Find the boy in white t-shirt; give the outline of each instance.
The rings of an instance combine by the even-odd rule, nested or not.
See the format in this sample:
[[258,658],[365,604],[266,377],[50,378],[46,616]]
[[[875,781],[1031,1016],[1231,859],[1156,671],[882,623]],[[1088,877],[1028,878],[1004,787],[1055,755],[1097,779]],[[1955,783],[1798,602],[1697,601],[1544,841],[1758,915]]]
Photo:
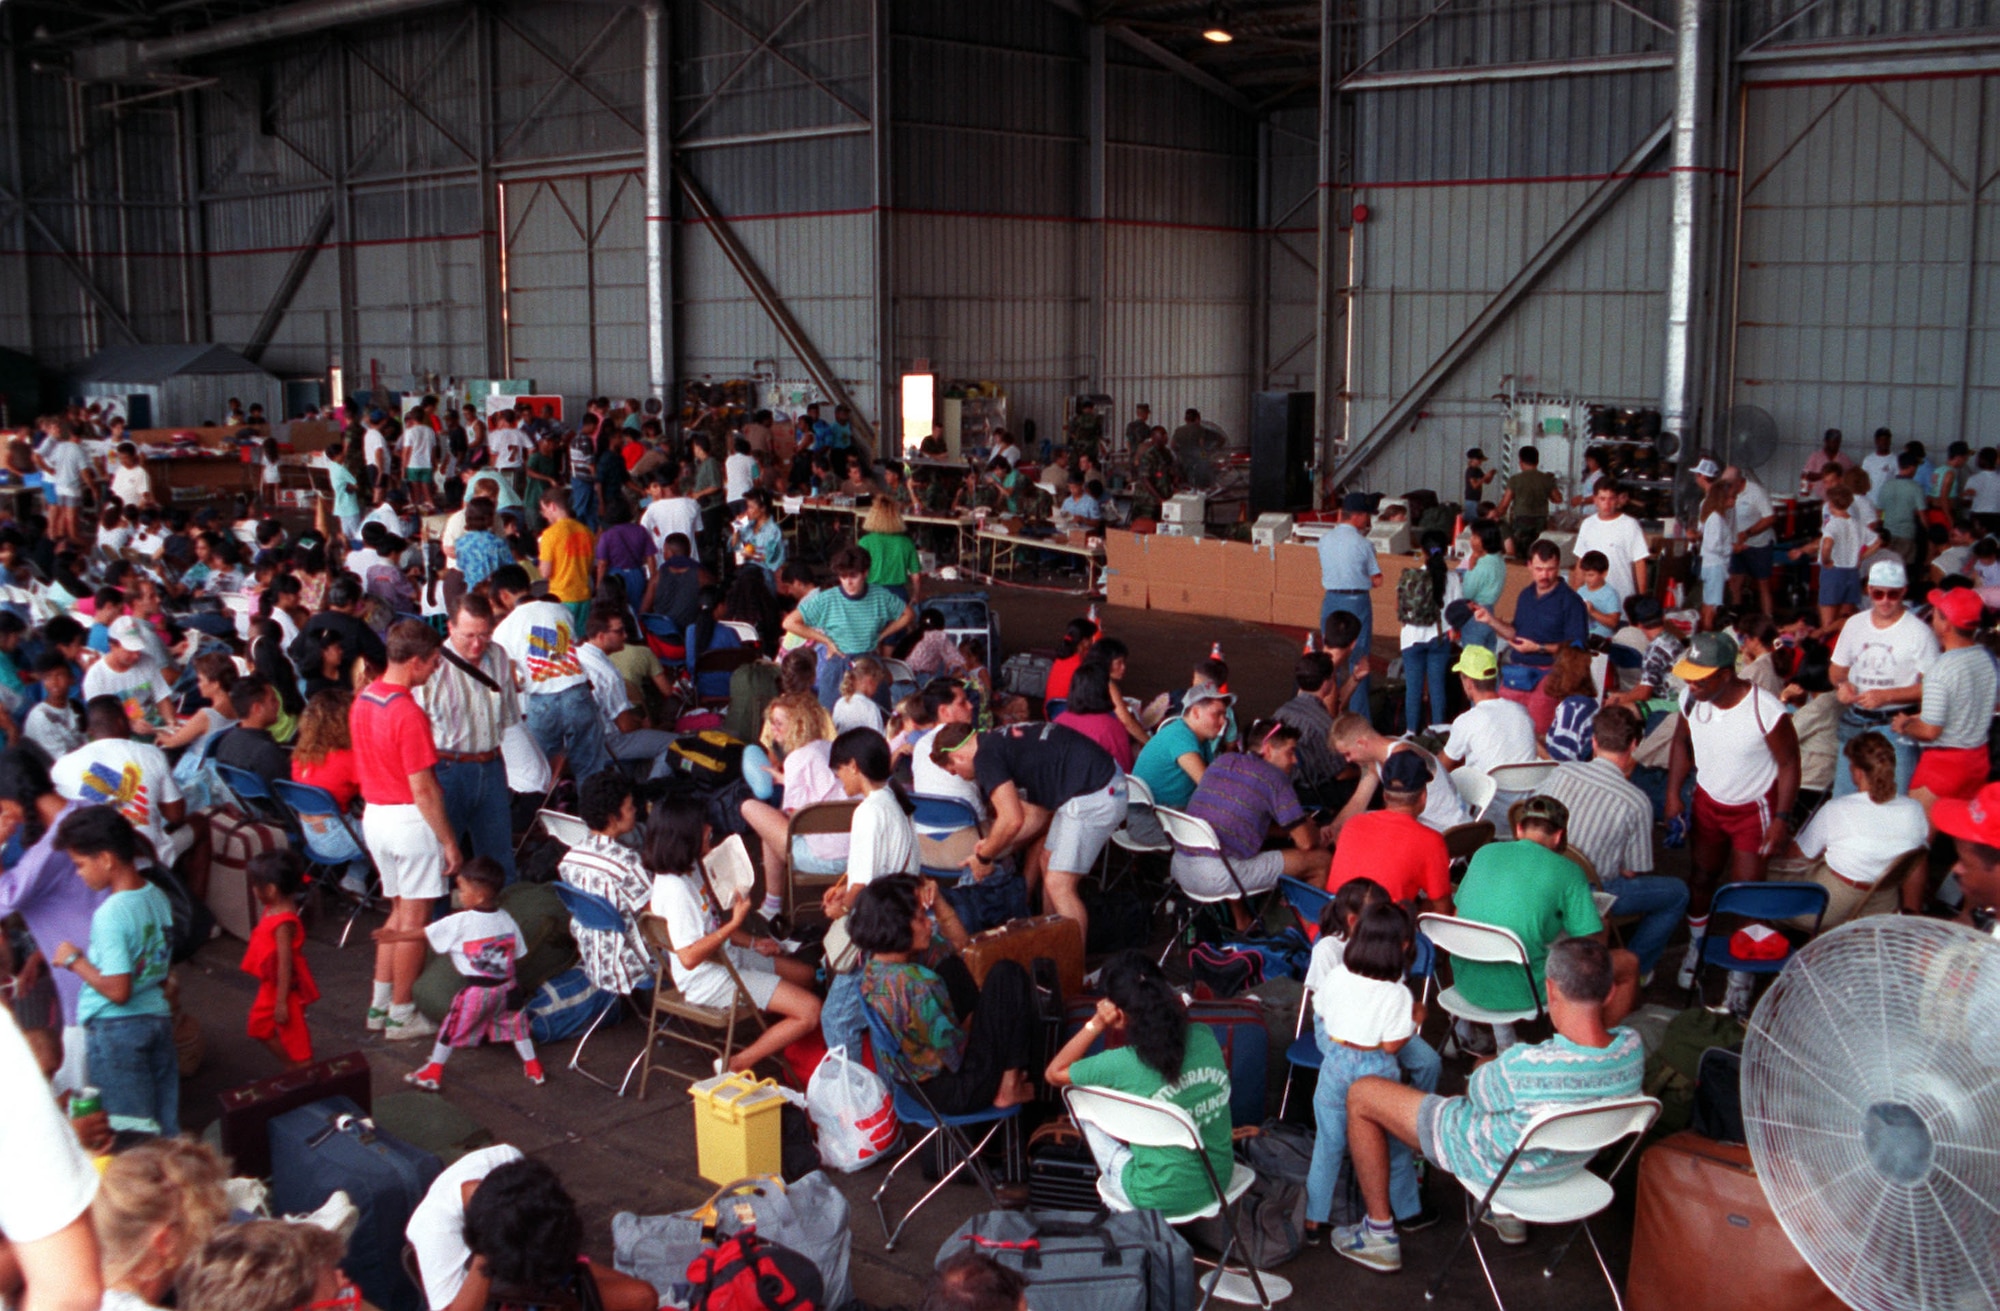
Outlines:
[[1845,486],[1833,486],[1826,491],[1822,532],[1819,542],[1801,547],[1791,553],[1795,559],[1809,551],[1817,551],[1820,573],[1818,604],[1822,632],[1827,632],[1859,608],[1861,600],[1859,560],[1879,542],[1874,531],[1852,515],[1853,495]]

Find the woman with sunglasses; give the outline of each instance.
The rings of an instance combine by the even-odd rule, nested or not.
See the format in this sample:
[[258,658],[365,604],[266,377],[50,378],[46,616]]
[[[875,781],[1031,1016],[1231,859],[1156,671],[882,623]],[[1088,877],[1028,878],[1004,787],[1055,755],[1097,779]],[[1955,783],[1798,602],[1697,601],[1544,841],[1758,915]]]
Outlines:
[[[1244,899],[1272,888],[1281,875],[1302,879],[1317,887],[1325,887],[1330,857],[1318,824],[1299,802],[1290,779],[1296,763],[1299,730],[1274,718],[1254,722],[1246,739],[1250,751],[1222,754],[1207,767],[1185,810],[1211,825],[1222,847],[1215,855],[1175,849],[1171,869],[1175,882],[1191,895],[1205,899],[1235,895],[1231,905],[1239,932],[1251,928],[1252,914]],[[1291,847],[1264,851],[1264,841],[1276,830],[1291,840]]]

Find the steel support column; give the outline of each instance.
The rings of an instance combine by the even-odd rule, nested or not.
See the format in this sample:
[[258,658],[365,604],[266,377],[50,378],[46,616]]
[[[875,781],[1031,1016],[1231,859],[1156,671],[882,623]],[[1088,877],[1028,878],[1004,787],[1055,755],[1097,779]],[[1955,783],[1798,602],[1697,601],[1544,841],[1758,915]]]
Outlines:
[[28,220],[24,181],[21,127],[24,103],[21,91],[21,61],[19,47],[9,41],[4,50],[6,82],[6,126],[11,190],[15,198],[11,223],[16,285],[19,290],[24,352],[32,356],[35,352],[34,300],[28,249]]
[[1702,324],[1700,277],[1704,253],[1703,230],[1711,184],[1708,172],[1712,99],[1713,54],[1707,0],[1678,0],[1675,58],[1675,100],[1671,120],[1672,137],[1671,212],[1666,336],[1661,409],[1663,430],[1681,435],[1686,450],[1699,440],[1698,425]]
[[1508,316],[1520,302],[1626,192],[1659,151],[1667,145],[1675,123],[1672,115],[1661,121],[1609,176],[1602,180],[1449,345],[1431,363],[1417,381],[1396,400],[1381,420],[1361,439],[1351,444],[1334,468],[1331,481],[1337,487],[1355,476],[1373,459],[1379,447],[1411,425],[1425,402]]
[[1271,129],[1267,120],[1257,122],[1257,143],[1254,208],[1256,232],[1253,248],[1253,313],[1251,358],[1252,364],[1251,389],[1253,393],[1269,388],[1269,371],[1271,244],[1276,239],[1273,231],[1270,165]]
[[356,264],[354,221],[350,176],[355,163],[355,144],[350,99],[350,71],[345,44],[334,50],[335,106],[338,120],[337,139],[338,158],[334,181],[335,236],[337,265],[339,340],[338,361],[344,370],[345,387],[348,392],[368,389],[360,349],[358,315],[358,276]]
[[502,235],[498,179],[495,172],[497,107],[496,28],[490,12],[482,6],[474,11],[475,93],[477,97],[478,136],[477,179],[480,203],[482,325],[487,375],[494,378],[506,378],[510,371],[505,349],[504,291],[500,281]]
[[1974,430],[1969,411],[1974,370],[1975,335],[1979,329],[1978,266],[1981,192],[1987,176],[1984,162],[1989,79],[1980,77],[1977,81],[1977,97],[1972,162],[1969,172],[1966,201],[1966,251],[1963,265],[1964,293],[1961,325],[1963,333],[1958,385],[1958,439],[1971,445],[1981,442],[1983,435]]
[[1321,0],[1321,35],[1317,159],[1318,229],[1315,242],[1316,258],[1315,344],[1313,373],[1315,398],[1315,456],[1317,469],[1333,463],[1335,438],[1344,438],[1336,416],[1343,412],[1334,395],[1337,383],[1344,389],[1335,323],[1341,291],[1334,253],[1339,197],[1335,186],[1338,154],[1337,135],[1340,30],[1336,0]]
[[1086,28],[1086,142],[1084,214],[1086,221],[1086,269],[1091,363],[1087,376],[1087,389],[1095,394],[1108,391],[1109,344],[1108,245],[1107,208],[1108,182],[1106,29],[1095,23]]
[[[877,405],[875,419],[880,435],[872,444],[875,458],[888,459],[901,454],[898,416],[900,397],[895,362],[893,271],[890,249],[893,198],[891,171],[890,41],[891,36],[889,0],[873,0],[870,7],[871,73],[870,117],[873,164],[872,213],[871,217],[874,257],[873,295]],[[858,438],[862,417],[849,405]]]
[[724,217],[720,214],[684,164],[675,160],[671,167],[673,179],[722,252],[820,391],[835,404],[850,408],[855,435],[878,451],[883,450],[867,417],[856,407],[840,381]]
[[662,2],[651,0],[644,13],[645,244],[648,320],[648,386],[650,395],[668,403],[675,370],[675,346],[672,242],[674,234],[668,203],[672,124],[669,84],[669,28]]

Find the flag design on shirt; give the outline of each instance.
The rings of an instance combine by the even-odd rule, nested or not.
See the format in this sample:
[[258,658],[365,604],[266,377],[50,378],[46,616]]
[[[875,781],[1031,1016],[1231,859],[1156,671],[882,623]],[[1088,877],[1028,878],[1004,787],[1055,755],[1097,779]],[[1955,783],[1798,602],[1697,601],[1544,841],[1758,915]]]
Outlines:
[[514,955],[516,944],[514,936],[510,933],[488,938],[467,940],[462,947],[467,962],[477,976],[492,980],[511,980],[514,975]]
[[137,762],[127,762],[120,770],[105,762],[93,762],[86,771],[81,782],[79,799],[88,804],[102,804],[114,806],[129,821],[137,827],[150,825],[150,797]]
[[535,626],[528,629],[526,666],[531,681],[538,683],[582,674],[580,661],[574,650],[571,629],[566,625],[560,624],[552,627]]

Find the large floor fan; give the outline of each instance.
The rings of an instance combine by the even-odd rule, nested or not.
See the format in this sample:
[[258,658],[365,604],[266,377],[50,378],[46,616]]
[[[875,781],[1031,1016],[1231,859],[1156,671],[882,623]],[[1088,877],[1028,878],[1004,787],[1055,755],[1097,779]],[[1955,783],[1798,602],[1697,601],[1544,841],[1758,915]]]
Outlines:
[[1752,1017],[1744,1047],[1743,1108],[1750,1151],[1765,1192],[1789,1237],[1832,1291],[1859,1311],[1940,1311],[2000,1307],[2000,941],[1962,926],[1929,919],[1888,916],[1861,920],[1824,935],[1802,949],[1766,993]]

